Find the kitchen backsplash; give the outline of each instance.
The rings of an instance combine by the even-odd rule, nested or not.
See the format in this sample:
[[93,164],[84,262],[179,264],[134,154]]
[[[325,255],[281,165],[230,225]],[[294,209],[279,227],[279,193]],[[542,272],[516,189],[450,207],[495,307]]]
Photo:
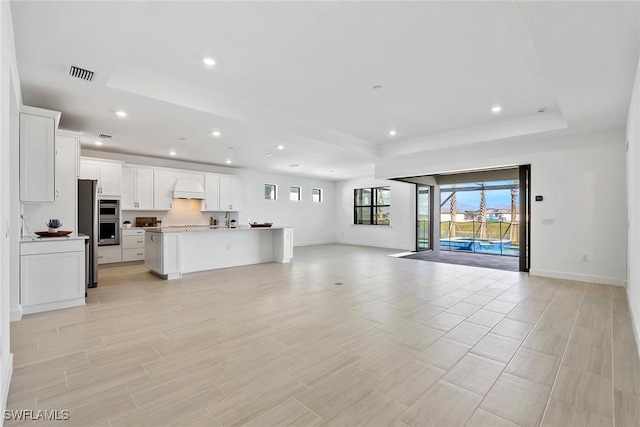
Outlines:
[[[162,226],[191,225],[209,225],[211,217],[218,219],[220,224],[224,224],[225,212],[200,212],[201,201],[193,199],[173,199],[172,208],[170,211],[123,211],[121,221],[129,220],[133,225],[136,217],[155,217],[162,222]],[[238,220],[238,212],[231,212],[231,219]]]

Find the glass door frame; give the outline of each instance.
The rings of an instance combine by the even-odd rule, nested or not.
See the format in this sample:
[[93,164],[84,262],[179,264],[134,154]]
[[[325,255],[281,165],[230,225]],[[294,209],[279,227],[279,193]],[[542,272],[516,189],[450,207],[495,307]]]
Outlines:
[[[434,225],[432,220],[433,216],[433,186],[422,184],[415,184],[416,188],[415,192],[416,196],[416,242],[415,246],[416,252],[431,250],[433,247],[433,229]],[[427,188],[427,198],[428,204],[426,212],[427,217],[426,238],[427,241],[426,246],[422,243],[424,240],[424,231],[422,231],[420,226],[421,224],[420,215],[424,215],[424,212],[420,208],[420,190]]]

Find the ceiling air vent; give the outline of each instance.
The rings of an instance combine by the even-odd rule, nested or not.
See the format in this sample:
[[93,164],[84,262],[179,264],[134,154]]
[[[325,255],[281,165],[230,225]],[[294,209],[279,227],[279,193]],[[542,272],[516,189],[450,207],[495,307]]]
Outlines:
[[110,135],[105,134],[101,133],[96,136],[101,139],[105,139],[112,138],[112,136]]
[[87,81],[91,81],[93,80],[94,72],[81,68],[71,65],[69,69],[69,75],[72,77],[78,78]]

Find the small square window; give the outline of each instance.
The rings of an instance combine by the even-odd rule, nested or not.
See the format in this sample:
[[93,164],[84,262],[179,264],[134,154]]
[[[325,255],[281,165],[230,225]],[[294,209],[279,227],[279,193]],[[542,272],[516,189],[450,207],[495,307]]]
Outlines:
[[273,184],[265,184],[265,199],[270,200],[276,200],[277,198],[277,185]]
[[322,200],[322,190],[320,189],[314,189],[316,188],[312,189],[312,201],[315,202],[321,202]]
[[292,186],[291,188],[290,186],[290,200],[295,201],[300,201],[301,199],[301,188]]

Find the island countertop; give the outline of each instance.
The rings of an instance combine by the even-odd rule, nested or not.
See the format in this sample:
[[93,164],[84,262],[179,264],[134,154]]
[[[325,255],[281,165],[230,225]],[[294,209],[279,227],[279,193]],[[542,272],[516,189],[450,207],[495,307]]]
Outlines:
[[68,235],[63,236],[59,236],[41,237],[37,235],[30,236],[23,236],[20,240],[21,243],[32,242],[48,242],[55,241],[78,240],[82,240],[89,239],[89,236],[81,233],[75,233],[75,232]]
[[225,231],[224,230],[230,231],[245,230],[262,230],[285,229],[293,228],[290,226],[280,226],[262,227],[238,226],[233,228],[221,226],[179,226],[157,227],[144,227],[145,232],[168,233],[197,232]]

